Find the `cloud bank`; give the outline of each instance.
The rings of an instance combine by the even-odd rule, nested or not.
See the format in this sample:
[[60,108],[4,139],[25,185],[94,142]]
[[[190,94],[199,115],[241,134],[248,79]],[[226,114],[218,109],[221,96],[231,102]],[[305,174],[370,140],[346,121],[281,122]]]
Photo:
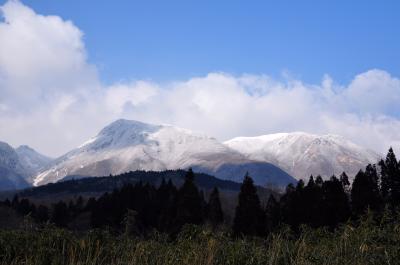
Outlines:
[[43,16],[17,1],[9,1],[0,8],[3,19],[0,23],[0,139],[14,145],[28,144],[49,155],[57,156],[81,144],[109,122],[119,118],[135,119],[153,123],[167,123],[207,133],[223,141],[236,136],[252,136],[269,133],[299,131],[340,134],[364,146],[384,153],[390,145],[400,153],[400,79],[383,70],[375,69],[359,74],[348,84],[337,84],[328,75],[323,77],[320,84],[308,84],[296,79],[275,80],[267,75],[232,75],[228,73],[217,72],[189,79],[160,83],[144,80],[116,83],[110,86],[101,85],[96,67],[88,62],[82,31],[71,22],[56,16]]

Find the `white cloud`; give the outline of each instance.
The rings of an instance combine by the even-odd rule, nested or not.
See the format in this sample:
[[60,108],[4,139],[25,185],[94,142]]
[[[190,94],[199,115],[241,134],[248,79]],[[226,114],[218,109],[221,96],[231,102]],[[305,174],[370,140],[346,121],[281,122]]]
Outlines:
[[161,84],[145,81],[118,83],[107,87],[100,84],[95,66],[88,63],[82,32],[71,22],[56,16],[42,16],[17,1],[9,1],[0,8],[5,20],[0,25],[0,139],[14,145],[28,144],[47,154],[59,155],[81,144],[108,123],[118,118],[136,119],[148,122],[173,124],[206,133],[222,140],[237,136],[262,134],[287,131],[306,131],[316,133],[334,133],[343,135],[358,143],[382,152],[392,145],[399,151],[400,143],[400,80],[381,70],[372,70],[358,75],[347,85],[339,85],[328,76],[324,76],[320,84],[306,84],[300,80],[288,78],[281,82],[266,75],[254,75],[246,74],[235,76],[225,73],[211,73],[205,76]]

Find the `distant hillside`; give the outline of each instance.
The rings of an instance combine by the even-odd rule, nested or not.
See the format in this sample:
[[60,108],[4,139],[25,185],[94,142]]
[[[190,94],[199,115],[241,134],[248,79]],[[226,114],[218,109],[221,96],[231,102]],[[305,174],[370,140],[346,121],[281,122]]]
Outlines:
[[[182,185],[185,177],[186,171],[182,170],[169,170],[165,171],[134,171],[115,176],[99,177],[69,176],[56,183],[52,183],[41,186],[25,189],[18,194],[23,197],[46,197],[59,194],[70,194],[72,195],[88,193],[102,193],[114,190],[128,183],[135,183],[140,182],[152,184],[157,186],[161,183],[163,178],[167,181],[171,180],[176,186]],[[234,192],[235,193],[239,192],[241,184],[230,180],[222,180],[206,174],[200,173],[195,173],[195,181],[199,188],[205,191],[207,191],[217,186],[222,191]],[[261,192],[271,194],[272,190],[265,188],[259,187]]]
[[[68,176],[58,182],[36,187],[26,189],[17,193],[21,197],[27,198],[38,203],[49,204],[53,203],[59,200],[67,201],[71,199],[75,199],[79,196],[86,198],[93,197],[97,197],[105,193],[121,187],[125,184],[132,183],[132,184],[140,182],[147,183],[157,186],[161,183],[164,178],[166,182],[170,180],[178,187],[183,184],[186,173],[184,170],[168,170],[159,172],[151,171],[133,171],[116,176],[100,177]],[[209,193],[214,187],[219,187],[222,206],[228,222],[233,217],[234,211],[237,204],[237,196],[240,190],[241,184],[230,180],[222,180],[206,174],[200,173],[195,173],[195,182],[199,189],[204,191],[207,200]],[[268,188],[257,186],[259,198],[264,205],[272,193],[277,198],[281,197],[278,192]],[[16,193],[6,193],[0,195],[3,199],[7,198],[11,199]]]

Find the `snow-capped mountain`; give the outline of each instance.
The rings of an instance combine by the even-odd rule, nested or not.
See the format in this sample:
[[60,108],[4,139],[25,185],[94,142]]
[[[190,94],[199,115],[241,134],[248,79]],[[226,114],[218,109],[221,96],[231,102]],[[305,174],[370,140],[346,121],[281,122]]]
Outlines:
[[279,168],[269,163],[252,160],[224,145],[211,137],[184,129],[168,125],[155,125],[134,121],[121,119],[114,122],[106,127],[96,136],[56,160],[45,170],[36,176],[34,180],[34,185],[39,185],[60,180],[69,175],[102,176],[136,170],[151,170],[158,171],[170,169],[185,169],[191,167],[196,171],[212,174],[220,178],[241,181],[247,170],[258,185],[264,185],[268,183],[279,185],[285,185],[296,180]]
[[318,175],[328,178],[334,174],[338,175],[345,171],[352,179],[359,170],[364,168],[369,163],[376,163],[380,157],[377,153],[359,146],[351,142],[340,136],[334,135],[318,135],[299,132],[293,133],[282,133],[266,135],[255,137],[238,137],[223,143],[227,146],[245,155],[251,159],[273,163],[298,179],[308,179],[311,174],[315,176]]
[[19,147],[15,149],[11,146],[4,142],[0,142],[0,190],[10,190],[24,188],[29,186],[32,184],[33,178],[44,166],[48,165],[51,160],[52,159],[40,154],[33,149],[28,146],[24,145]]
[[25,179],[30,183],[32,183],[33,179],[34,176],[38,173],[45,167],[49,165],[52,160],[52,158],[50,158],[39,153],[30,147],[26,145],[22,145],[15,149],[15,150],[17,154],[22,165],[24,166],[26,178]]
[[0,142],[0,190],[10,190],[27,187],[30,184],[23,178],[26,176],[26,172],[25,168],[19,159],[18,155],[15,151],[11,146],[4,142]]

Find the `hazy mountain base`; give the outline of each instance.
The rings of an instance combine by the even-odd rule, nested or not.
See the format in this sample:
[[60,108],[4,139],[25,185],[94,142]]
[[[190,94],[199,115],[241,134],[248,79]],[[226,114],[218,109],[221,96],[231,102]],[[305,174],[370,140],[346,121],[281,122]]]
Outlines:
[[300,235],[295,236],[285,229],[271,235],[266,239],[254,238],[234,239],[221,228],[215,233],[206,227],[186,226],[176,239],[170,239],[166,235],[155,233],[147,238],[130,237],[126,235],[116,236],[106,231],[92,231],[79,235],[69,231],[52,228],[33,229],[30,225],[29,221],[25,222],[25,228],[21,230],[0,231],[0,265],[14,265],[18,264],[35,265],[55,264],[60,265],[79,265],[154,264],[186,264],[190,265],[207,264],[289,264],[297,265],[304,264],[344,265],[349,264],[397,264],[400,256],[400,233],[399,222],[384,222],[376,224],[370,215],[363,219],[357,227],[350,224],[342,226],[333,233],[323,229],[308,229],[304,227]]

